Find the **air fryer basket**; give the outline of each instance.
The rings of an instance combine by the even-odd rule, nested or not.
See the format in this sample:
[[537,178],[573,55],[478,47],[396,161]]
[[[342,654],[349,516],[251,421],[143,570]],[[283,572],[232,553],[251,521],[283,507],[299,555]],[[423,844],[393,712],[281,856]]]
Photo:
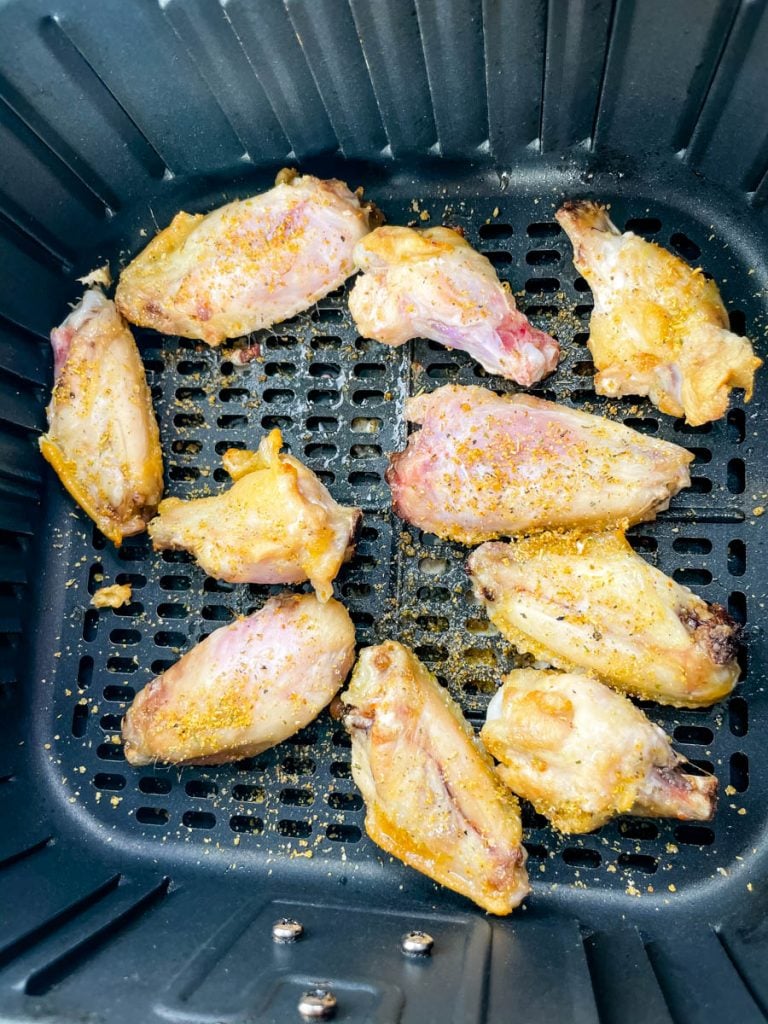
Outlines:
[[[764,358],[768,307],[768,14],[764,0],[216,0],[4,0],[0,10],[0,485],[0,1019],[131,1022],[291,1021],[302,993],[318,983],[334,990],[338,1021],[573,1022],[580,1024],[759,1022],[768,1014],[768,757],[763,616],[768,566],[762,508],[768,506],[765,378],[759,374],[756,399],[715,424],[690,429],[640,401],[597,398],[586,340],[592,299],[552,214],[564,197],[594,196],[611,202],[612,218],[705,268],[720,283],[734,331],[749,334]],[[566,359],[534,393],[589,409],[686,446],[694,453],[693,483],[656,522],[633,529],[632,541],[645,557],[745,623],[744,678],[729,701],[705,710],[647,709],[692,761],[720,778],[717,818],[708,826],[624,818],[584,838],[561,838],[528,808],[523,815],[534,895],[509,920],[494,919],[384,855],[367,839],[344,731],[326,715],[290,741],[256,759],[214,769],[131,769],[118,741],[121,716],[136,690],[214,628],[259,606],[274,588],[226,585],[209,578],[182,552],[153,553],[145,534],[114,548],[72,503],[36,452],[51,375],[47,334],[81,290],[74,279],[108,259],[114,272],[181,208],[194,212],[266,188],[284,164],[362,185],[392,223],[460,225],[510,283],[524,312],[562,341]],[[255,336],[262,355],[246,365],[192,341],[136,331],[160,419],[169,494],[199,496],[222,487],[221,453],[233,444],[250,447],[273,425],[341,500],[364,508],[358,553],[336,583],[364,645],[394,636],[412,645],[478,723],[500,674],[515,658],[471,600],[460,547],[418,532],[390,514],[385,455],[405,444],[404,398],[452,381],[515,390],[459,354],[420,340],[395,351],[357,337],[342,288],[302,316]],[[131,605],[97,611],[88,602],[101,581],[133,584]],[[402,956],[399,938],[414,927],[435,937],[434,955],[419,962]],[[273,943],[271,925],[283,915],[301,920],[306,936],[293,946]]]

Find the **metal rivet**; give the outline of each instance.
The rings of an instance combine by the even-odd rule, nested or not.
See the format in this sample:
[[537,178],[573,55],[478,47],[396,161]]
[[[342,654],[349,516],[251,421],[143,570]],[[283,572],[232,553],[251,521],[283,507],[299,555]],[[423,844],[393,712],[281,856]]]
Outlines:
[[273,941],[280,943],[290,943],[295,942],[302,937],[304,930],[303,925],[294,919],[282,918],[273,923],[272,932]]
[[334,1015],[337,1005],[337,999],[330,990],[317,987],[303,994],[298,1004],[298,1010],[302,1017],[307,1020],[328,1019]]
[[414,956],[426,956],[430,955],[434,944],[434,940],[432,936],[425,932],[416,930],[406,933],[401,940],[401,949],[404,954]]

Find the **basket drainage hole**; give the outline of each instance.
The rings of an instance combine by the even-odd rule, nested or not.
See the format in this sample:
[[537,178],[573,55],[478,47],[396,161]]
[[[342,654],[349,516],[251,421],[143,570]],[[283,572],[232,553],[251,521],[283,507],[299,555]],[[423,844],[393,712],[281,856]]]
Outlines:
[[574,848],[566,848],[562,853],[563,860],[567,865],[578,867],[588,867],[595,868],[599,867],[602,862],[602,858],[599,852],[590,849]]
[[233,787],[232,794],[233,798],[239,802],[262,803],[266,797],[265,791],[262,786],[245,784],[238,784]]
[[659,828],[655,823],[644,820],[626,820],[619,822],[619,831],[621,835],[627,838],[642,841],[653,841],[657,839],[659,835]]
[[287,819],[280,819],[277,826],[279,834],[283,836],[295,838],[305,838],[311,835],[312,829],[312,825],[308,822],[299,820]]
[[656,858],[651,856],[639,854],[631,854],[621,853],[618,858],[618,865],[625,868],[633,868],[649,874],[656,873],[658,866],[658,862]]
[[123,789],[126,784],[126,780],[124,776],[118,774],[106,773],[98,773],[94,776],[93,783],[98,790],[118,791]]
[[89,714],[88,704],[78,702],[75,706],[73,711],[72,726],[72,734],[77,738],[81,738],[85,735]]
[[355,825],[334,824],[329,825],[326,830],[326,837],[332,841],[339,842],[356,843],[361,839],[362,835],[361,830]]
[[686,845],[704,846],[711,845],[714,841],[714,832],[709,828],[697,825],[683,824],[676,827],[674,831],[675,837],[679,843]]
[[149,777],[142,777],[139,782],[139,790],[145,794],[156,795],[166,795],[171,791],[172,785],[171,781],[165,778]]
[[188,811],[183,814],[182,820],[182,824],[191,829],[211,829],[215,827],[216,822],[216,818],[214,814],[209,812]]
[[235,815],[230,818],[229,826],[231,830],[237,833],[244,834],[262,834],[264,826],[262,819],[256,817],[245,815]]
[[737,576],[743,576],[746,570],[746,548],[744,542],[738,538],[730,542],[728,546],[728,570],[730,575]]
[[214,782],[210,780],[190,780],[185,787],[186,793],[191,797],[205,799],[212,798],[218,794],[218,785]]
[[89,656],[85,656],[80,659],[77,678],[77,684],[79,689],[86,689],[91,685],[94,668],[94,659]]
[[698,245],[687,236],[679,231],[671,235],[670,242],[671,246],[686,260],[695,260],[700,256],[701,251]]
[[688,744],[706,745],[712,742],[713,738],[713,733],[711,729],[701,726],[692,726],[682,725],[674,729],[674,739],[678,742]]
[[737,752],[731,755],[730,762],[730,782],[734,789],[741,793],[746,791],[749,785],[749,763],[747,755],[741,752]]
[[135,691],[132,687],[125,685],[109,685],[104,688],[103,695],[105,700],[112,702],[120,702],[124,703],[132,700],[135,695]]
[[279,798],[282,803],[291,806],[308,806],[312,804],[315,798],[314,791],[310,788],[285,788],[280,791]]
[[139,807],[136,812],[136,820],[142,824],[161,826],[168,823],[170,816],[168,811],[162,808],[146,807]]

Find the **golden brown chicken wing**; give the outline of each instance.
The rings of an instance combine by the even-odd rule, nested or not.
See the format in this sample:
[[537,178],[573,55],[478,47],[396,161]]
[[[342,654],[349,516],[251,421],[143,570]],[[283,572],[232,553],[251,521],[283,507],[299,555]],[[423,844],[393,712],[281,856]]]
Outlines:
[[366,829],[373,840],[387,852],[495,914],[509,914],[529,892],[518,805],[497,780],[490,762],[455,702],[411,652],[403,646],[392,641],[362,650],[343,701],[348,705],[344,720],[352,738],[352,772],[367,804]]
[[268,600],[261,610],[215,631],[139,692],[124,719],[122,731],[127,762],[140,766],[158,761],[180,764],[217,764],[252,756],[280,742],[311,722],[336,694],[354,661],[355,631],[346,609],[333,599],[322,605],[313,595],[286,595]]
[[292,456],[280,453],[283,438],[277,428],[262,439],[258,452],[229,449],[223,457],[224,467],[235,482],[230,489],[217,496],[192,500],[169,498],[161,502],[158,515],[150,524],[149,531],[156,550],[175,548],[190,551],[209,575],[231,582],[274,583],[296,583],[309,579],[323,601],[332,595],[332,583],[340,568],[353,551],[353,540],[361,515],[360,509],[338,505],[314,473]]
[[492,542],[482,545],[470,557],[467,564],[477,598],[485,604],[491,620],[518,650],[532,654],[539,660],[565,670],[580,669],[590,672],[617,689],[662,703],[680,706],[699,706],[713,703],[730,693],[739,676],[737,655],[739,628],[720,605],[710,605],[637,556],[620,530],[601,533],[544,534],[507,544]]
[[597,393],[610,396],[647,395],[662,412],[685,417],[689,424],[698,425],[725,416],[732,388],[743,388],[747,402],[752,395],[754,374],[763,361],[756,357],[749,341],[730,332],[726,311],[715,283],[666,250],[627,231],[622,235],[610,220],[604,207],[591,201],[569,201],[555,215],[573,244],[575,265],[591,287],[595,297],[588,344],[598,371],[594,381]]
[[54,388],[48,412],[49,431],[40,439],[40,451],[56,472],[66,489],[109,539],[119,545],[123,537],[142,532],[158,506],[163,491],[163,471],[159,432],[141,359],[132,334],[114,306],[97,287],[87,291],[76,308],[51,335],[54,358]]
[[489,706],[481,738],[488,751],[501,763],[496,769],[500,777],[517,795],[528,800],[562,832],[578,833],[591,831],[619,814],[630,812],[641,816],[668,816],[686,820],[707,820],[713,816],[718,780],[686,773],[687,760],[672,749],[668,736],[625,697],[587,675],[525,669],[510,672]]

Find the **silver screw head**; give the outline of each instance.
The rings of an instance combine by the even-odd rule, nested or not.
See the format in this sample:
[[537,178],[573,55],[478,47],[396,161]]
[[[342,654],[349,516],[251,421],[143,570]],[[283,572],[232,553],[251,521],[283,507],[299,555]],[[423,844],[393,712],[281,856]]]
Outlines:
[[433,937],[424,931],[414,930],[406,933],[401,940],[401,948],[403,953],[410,956],[430,956],[434,943]]
[[298,941],[303,935],[304,929],[301,923],[293,919],[285,918],[280,918],[272,925],[272,933],[273,941],[277,943],[292,943]]
[[334,994],[328,989],[317,987],[303,994],[298,1004],[299,1013],[306,1020],[327,1020],[334,1016],[337,1005],[337,1000]]

